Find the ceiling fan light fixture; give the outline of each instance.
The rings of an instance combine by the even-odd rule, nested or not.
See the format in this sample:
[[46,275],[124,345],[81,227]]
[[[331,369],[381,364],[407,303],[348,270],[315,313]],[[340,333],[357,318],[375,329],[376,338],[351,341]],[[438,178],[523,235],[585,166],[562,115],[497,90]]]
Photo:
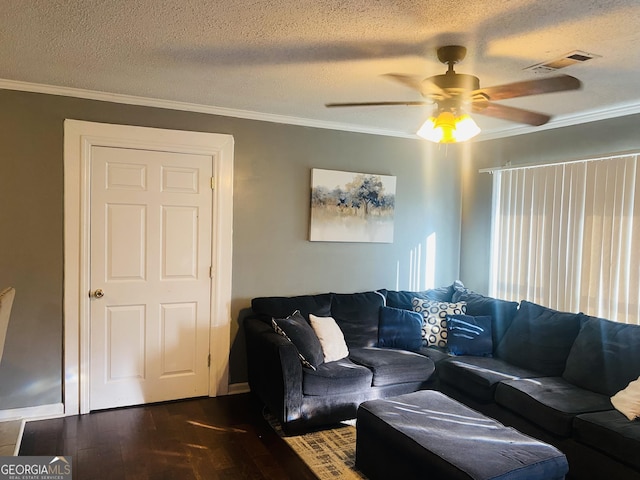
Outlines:
[[444,110],[439,113],[437,117],[431,116],[425,122],[417,132],[417,136],[436,143],[454,143],[466,141],[480,133],[480,129],[472,118],[467,114],[462,114],[456,117],[451,111]]
[[468,140],[474,137],[479,134],[481,130],[472,118],[467,114],[463,114],[456,119],[456,129],[455,131],[456,141],[461,142]]

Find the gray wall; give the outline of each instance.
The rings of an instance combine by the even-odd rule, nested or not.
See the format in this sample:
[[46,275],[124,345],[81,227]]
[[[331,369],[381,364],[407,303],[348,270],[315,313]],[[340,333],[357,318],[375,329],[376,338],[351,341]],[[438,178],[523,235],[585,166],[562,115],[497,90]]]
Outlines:
[[[62,402],[63,194],[63,121],[67,118],[90,121],[231,134],[235,140],[234,223],[230,383],[246,382],[245,349],[238,318],[254,296],[289,295],[329,291],[349,292],[386,287],[395,289],[399,270],[399,288],[409,288],[409,258],[412,251],[432,233],[437,235],[436,285],[450,284],[459,274],[461,196],[460,153],[456,147],[440,148],[421,141],[342,132],[207,115],[23,92],[0,91],[0,286],[13,285],[17,291],[0,372],[0,410]],[[393,244],[355,244],[308,242],[310,168],[321,168],[393,175],[397,177],[395,240]]]
[[478,172],[479,169],[502,166],[510,162],[515,165],[557,162],[632,151],[640,151],[640,115],[628,116],[557,129],[472,144],[470,158],[463,162],[462,184],[463,193],[460,277],[467,287],[486,294],[489,286],[490,254],[490,236],[492,197],[492,175]]

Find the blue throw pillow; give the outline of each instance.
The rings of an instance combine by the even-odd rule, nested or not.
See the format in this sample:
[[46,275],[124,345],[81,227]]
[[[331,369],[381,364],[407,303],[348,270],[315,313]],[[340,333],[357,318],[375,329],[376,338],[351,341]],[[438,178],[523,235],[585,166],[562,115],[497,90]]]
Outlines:
[[422,316],[418,313],[406,310],[382,306],[384,307],[380,307],[379,316],[378,343],[379,347],[403,349],[404,350],[416,351],[420,349],[422,345],[421,329],[422,327]]
[[446,315],[448,335],[447,349],[450,354],[457,355],[491,356],[493,349],[491,316],[451,315]]

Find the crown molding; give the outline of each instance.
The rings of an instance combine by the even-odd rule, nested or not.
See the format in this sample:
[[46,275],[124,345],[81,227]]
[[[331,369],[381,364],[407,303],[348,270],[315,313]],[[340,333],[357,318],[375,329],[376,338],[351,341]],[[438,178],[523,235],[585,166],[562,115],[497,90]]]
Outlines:
[[160,99],[66,87],[57,86],[4,79],[0,79],[0,89],[13,90],[79,98],[125,104],[201,113],[284,124],[377,135],[407,138],[418,138],[413,134],[392,130],[371,128],[348,124],[281,115],[245,110]]
[[618,117],[636,114],[640,113],[640,102],[633,102],[614,105],[605,109],[591,110],[572,115],[556,117],[546,124],[541,126],[519,126],[511,127],[480,134],[475,141],[482,141],[495,139],[519,135],[570,126]]
[[[192,112],[277,123],[358,133],[422,140],[414,134],[395,130],[372,128],[337,122],[332,122],[245,110],[160,99],[66,87],[4,79],[0,79],[0,89],[13,90],[79,98],[125,104]],[[612,118],[640,113],[640,102],[613,105],[607,109],[593,110],[579,113],[575,115],[561,116],[554,118],[548,123],[539,127],[527,126],[516,126],[483,132],[471,142],[478,142],[525,134]]]

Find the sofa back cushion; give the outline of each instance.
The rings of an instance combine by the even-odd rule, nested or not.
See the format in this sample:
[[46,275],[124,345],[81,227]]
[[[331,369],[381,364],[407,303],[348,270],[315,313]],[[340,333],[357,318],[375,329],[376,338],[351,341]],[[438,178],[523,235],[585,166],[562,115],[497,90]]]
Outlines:
[[632,381],[637,379],[640,375],[640,326],[620,323],[585,315],[581,315],[584,321],[581,329],[570,352],[563,375],[566,380],[573,384],[582,388],[610,396],[625,388]]
[[561,312],[530,302],[522,301],[515,318],[496,349],[497,356],[517,366],[539,372],[548,376],[561,376],[565,368],[567,358],[580,329],[581,321],[581,315],[573,313]]
[[253,311],[270,323],[272,318],[284,318],[290,315],[297,310],[301,313],[304,318],[308,320],[310,313],[319,316],[325,317],[330,316],[331,302],[331,294],[327,293],[326,294],[295,296],[293,297],[260,297],[252,299],[251,303]]
[[346,342],[349,348],[365,347],[376,346],[378,341],[379,309],[383,306],[385,301],[383,295],[377,292],[361,292],[363,293],[343,294],[332,294],[330,315],[324,315],[333,317],[343,332]]
[[419,298],[423,300],[429,300],[443,302],[451,302],[454,289],[454,285],[414,292],[415,291],[402,291],[384,290],[386,297],[386,306],[406,310],[412,310],[412,302],[413,298]]
[[518,303],[484,296],[465,288],[456,288],[452,297],[452,302],[466,302],[466,314],[474,316],[492,316],[492,339],[494,348],[498,346],[504,335],[510,326],[518,310]]

